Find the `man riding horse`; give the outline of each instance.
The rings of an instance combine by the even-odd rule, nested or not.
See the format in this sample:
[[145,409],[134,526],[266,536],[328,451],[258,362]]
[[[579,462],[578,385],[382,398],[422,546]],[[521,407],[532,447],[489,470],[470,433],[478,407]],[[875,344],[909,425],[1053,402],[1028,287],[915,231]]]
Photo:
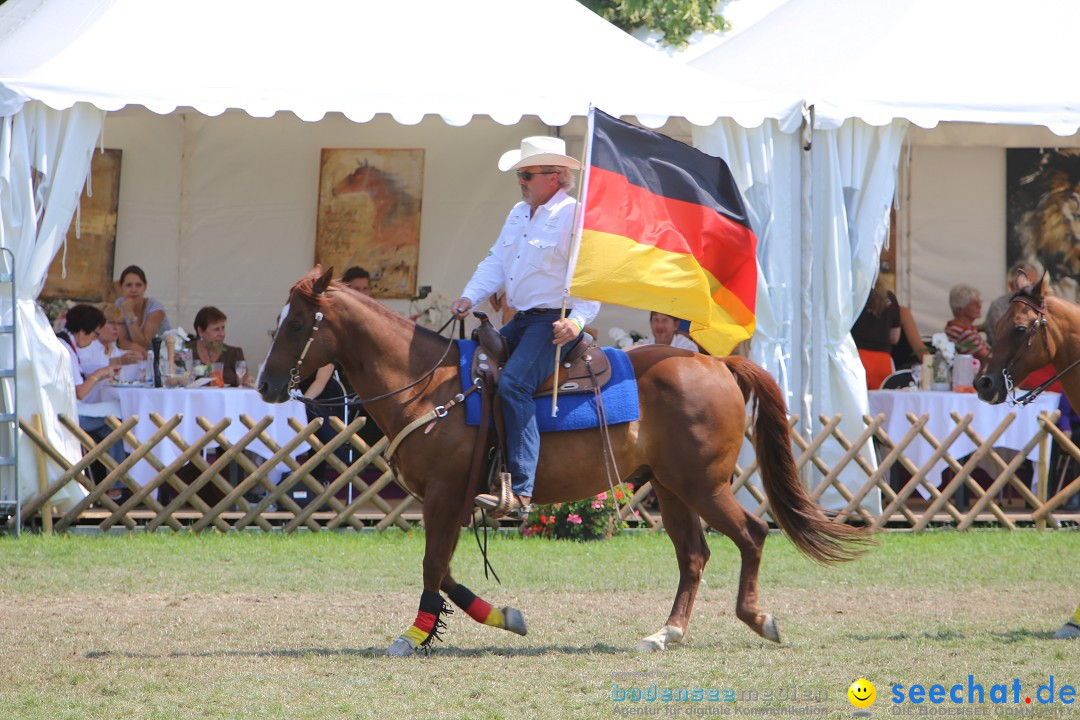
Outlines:
[[570,298],[569,317],[562,318],[563,289],[570,251],[576,200],[567,194],[573,187],[572,169],[580,168],[580,162],[566,155],[565,142],[560,138],[541,136],[524,138],[520,148],[504,153],[498,164],[502,171],[516,170],[522,199],[510,212],[496,241],[451,309],[458,318],[505,286],[507,303],[519,311],[500,331],[514,351],[502,371],[498,387],[506,433],[506,461],[511,477],[513,497],[508,499],[485,493],[474,498],[478,507],[520,517],[527,515],[533,492],[540,442],[533,392],[554,369],[553,343],[564,353],[599,312],[600,303]]

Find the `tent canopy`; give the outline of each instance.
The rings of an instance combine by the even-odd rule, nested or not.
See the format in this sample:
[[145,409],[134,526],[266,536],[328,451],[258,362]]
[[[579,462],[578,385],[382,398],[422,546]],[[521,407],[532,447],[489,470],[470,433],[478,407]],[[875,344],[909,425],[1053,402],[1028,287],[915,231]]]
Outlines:
[[798,116],[799,97],[782,98],[710,76],[661,56],[572,0],[470,0],[467,4],[428,0],[413,2],[349,2],[313,0],[299,5],[281,0],[198,0],[172,5],[132,0],[8,0],[0,9],[0,115],[11,115],[29,98],[60,110],[82,101],[110,111],[137,103],[163,115],[185,106],[212,117],[236,107],[258,118],[289,110],[305,121],[317,121],[332,111],[364,123],[378,113],[389,113],[401,124],[416,124],[427,114],[438,114],[450,125],[466,125],[474,115],[487,115],[504,125],[516,124],[524,115],[535,115],[549,125],[562,125],[586,112],[591,103],[616,116],[633,116],[653,128],[676,116],[704,126],[723,116],[753,127],[765,119]]
[[1080,3],[1070,0],[981,1],[967,0],[791,0],[717,48],[692,61],[691,65],[719,76],[729,76],[734,69],[754,69],[750,77],[755,88],[780,94],[794,94],[815,107],[818,127],[837,128],[848,118],[859,118],[873,125],[886,125],[898,118],[928,129],[944,121],[1046,126],[1059,135],[1072,135],[1080,126],[1080,89],[1064,79],[1074,60],[1074,47],[1058,29],[1080,25]]

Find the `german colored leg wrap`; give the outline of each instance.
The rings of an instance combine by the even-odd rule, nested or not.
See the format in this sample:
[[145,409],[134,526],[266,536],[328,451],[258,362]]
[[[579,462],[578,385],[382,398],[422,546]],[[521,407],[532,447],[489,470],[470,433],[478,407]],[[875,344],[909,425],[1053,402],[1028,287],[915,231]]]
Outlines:
[[1080,625],[1080,606],[1079,604],[1072,617],[1071,622],[1077,625]]
[[423,645],[429,638],[436,625],[439,615],[443,608],[444,602],[440,593],[424,590],[422,594],[417,616],[412,626],[401,635],[415,647]]
[[486,625],[502,628],[504,624],[504,619],[501,611],[475,595],[463,585],[459,584],[449,595],[450,599],[476,621]]

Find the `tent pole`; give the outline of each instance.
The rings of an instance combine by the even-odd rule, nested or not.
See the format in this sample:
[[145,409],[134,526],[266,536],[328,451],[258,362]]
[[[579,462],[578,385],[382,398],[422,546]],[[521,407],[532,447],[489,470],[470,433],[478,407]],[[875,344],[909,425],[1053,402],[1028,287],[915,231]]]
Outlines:
[[[801,130],[800,179],[800,228],[802,268],[801,287],[802,334],[804,341],[808,337],[822,337],[814,325],[814,298],[813,287],[814,257],[812,221],[813,217],[813,168],[812,157],[814,114],[814,106],[804,106]],[[802,341],[799,356],[802,369],[799,403],[800,418],[797,430],[809,442],[812,438],[813,413],[815,384],[813,380],[818,353],[811,348],[809,343]]]

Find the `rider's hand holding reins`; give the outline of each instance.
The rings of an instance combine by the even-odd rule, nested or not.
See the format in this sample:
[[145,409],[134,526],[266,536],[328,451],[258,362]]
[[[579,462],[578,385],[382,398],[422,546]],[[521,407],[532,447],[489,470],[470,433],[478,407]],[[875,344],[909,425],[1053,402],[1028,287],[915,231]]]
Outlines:
[[462,297],[453,302],[450,309],[454,316],[460,319],[463,319],[472,307],[473,303],[468,297]]

